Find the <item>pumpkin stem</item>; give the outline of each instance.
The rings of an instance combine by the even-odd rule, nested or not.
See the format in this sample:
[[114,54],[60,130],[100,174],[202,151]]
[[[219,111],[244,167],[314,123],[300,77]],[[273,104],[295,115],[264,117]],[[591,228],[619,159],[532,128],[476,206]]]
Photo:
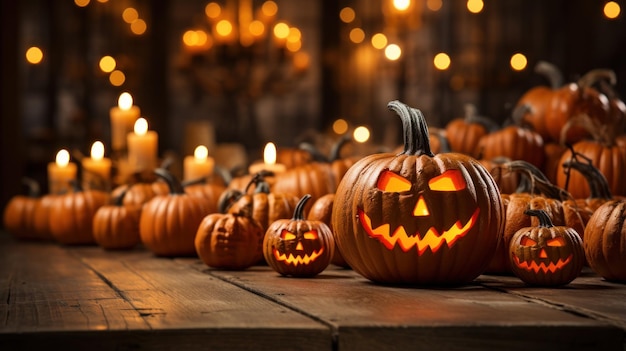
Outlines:
[[333,145],[330,151],[329,158],[327,159],[331,162],[338,160],[341,158],[341,150],[348,142],[352,140],[352,138],[349,134],[345,134],[334,144]]
[[511,114],[511,120],[515,126],[524,126],[525,124],[524,117],[527,113],[531,113],[532,112],[532,108],[530,104],[522,104],[524,105],[519,105],[515,107]]
[[476,105],[467,103],[464,107],[464,121],[468,124],[479,124],[481,125],[490,132],[496,131],[500,127],[490,119],[486,117],[478,115]]
[[560,133],[560,142],[562,145],[566,145],[567,135],[570,129],[575,126],[579,126],[591,134],[592,139],[608,147],[612,147],[615,143],[615,134],[618,129],[611,125],[604,124],[597,120],[592,118],[587,113],[583,113],[572,116],[563,126]]
[[593,69],[581,77],[577,82],[580,87],[585,88],[590,88],[595,84],[601,81],[608,81],[610,85],[615,85],[617,81],[616,75],[614,71],[609,69]]
[[545,211],[546,210],[538,209],[527,209],[524,213],[529,216],[533,216],[538,218],[539,220],[539,227],[543,227],[548,228],[554,227],[553,223],[550,218]]
[[39,183],[33,179],[28,177],[22,177],[21,179],[21,183],[25,186],[27,187],[27,196],[33,198],[35,198],[39,197],[41,192]]
[[305,220],[304,213],[304,208],[306,204],[307,201],[311,198],[311,194],[305,194],[299,201],[296,206],[294,210],[294,214],[293,215],[292,220]]
[[308,142],[303,142],[298,145],[298,149],[303,150],[309,153],[314,161],[323,162],[328,162],[327,158],[312,144]]
[[560,88],[563,84],[563,78],[562,74],[556,65],[550,63],[545,61],[539,61],[534,68],[535,72],[544,76],[549,80],[550,86],[553,90]]
[[388,103],[388,108],[394,111],[401,118],[403,126],[404,148],[401,154],[418,156],[425,155],[432,157],[435,155],[431,152],[429,134],[427,124],[421,111],[411,107],[397,100],[395,100]]
[[255,193],[270,193],[269,184],[265,180],[265,176],[274,176],[274,172],[263,170],[253,175],[249,182],[246,186],[243,192],[247,194],[249,191],[251,186],[254,185],[255,187]]
[[505,163],[503,166],[507,171],[518,173],[524,176],[528,180],[520,182],[521,183],[517,190],[518,192],[527,190],[530,193],[538,192],[549,198],[556,199],[562,201],[566,199],[570,199],[571,195],[565,190],[551,183],[545,174],[535,166],[526,161],[520,160],[516,160]]
[[154,174],[163,179],[167,184],[170,191],[170,194],[174,195],[178,195],[185,194],[184,189],[180,181],[170,172],[166,169],[162,168],[157,168],[153,170]]
[[118,207],[123,205],[123,201],[125,196],[129,190],[130,188],[130,186],[126,186],[121,192],[120,194],[113,198],[113,205],[118,206]]
[[607,200],[612,199],[611,191],[605,176],[590,162],[586,163],[580,161],[575,157],[571,157],[573,158],[563,163],[563,167],[565,167],[565,171],[567,174],[567,180],[569,180],[570,170],[574,169],[582,174],[588,182],[590,190],[590,198],[595,199],[605,199]]
[[218,200],[218,213],[226,213],[234,203],[238,201],[244,194],[239,190],[233,189],[228,189],[221,194]]

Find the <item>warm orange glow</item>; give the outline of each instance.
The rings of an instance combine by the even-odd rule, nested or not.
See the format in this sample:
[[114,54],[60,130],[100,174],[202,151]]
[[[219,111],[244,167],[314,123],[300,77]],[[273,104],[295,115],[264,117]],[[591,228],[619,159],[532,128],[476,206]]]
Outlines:
[[26,52],[25,56],[27,61],[32,64],[39,64],[43,59],[43,53],[41,49],[37,47],[30,47]]
[[513,255],[517,267],[524,270],[531,271],[537,273],[541,270],[544,274],[549,272],[553,273],[560,269],[562,269],[565,265],[569,264],[573,257],[571,254],[566,260],[559,259],[556,263],[551,262],[546,265],[544,262],[538,264],[534,261],[526,262],[527,261],[522,261],[516,256],[518,255]]
[[333,131],[337,134],[341,135],[347,132],[349,126],[347,121],[343,119],[339,119],[335,120],[332,126]]
[[315,240],[319,238],[318,234],[316,230],[312,230],[304,233],[303,238],[307,240]]
[[409,0],[393,0],[393,5],[396,10],[400,11],[404,11],[408,9],[411,4],[411,1]]
[[562,247],[566,245],[565,239],[562,237],[557,237],[549,239],[546,243],[548,245],[546,246],[555,247]]
[[393,61],[397,60],[401,57],[402,51],[400,47],[396,44],[389,44],[385,49],[385,57],[390,60]]
[[373,35],[371,39],[371,43],[374,48],[379,49],[383,49],[387,44],[387,38],[384,34],[380,33],[376,33],[378,34]]
[[289,42],[299,42],[301,39],[301,32],[298,28],[294,27],[292,27],[289,29],[289,33],[286,39],[288,43]]
[[434,191],[458,191],[466,188],[466,183],[461,171],[456,169],[452,169],[446,171],[442,174],[429,180],[428,184],[430,189]]
[[521,71],[527,67],[527,60],[526,56],[520,53],[516,53],[511,57],[510,62],[511,68],[517,71]]
[[283,229],[280,235],[280,238],[283,240],[292,240],[296,239],[296,235],[293,233]]
[[125,22],[129,24],[130,24],[139,19],[139,15],[137,10],[134,8],[130,7],[125,9],[122,13],[122,17]]
[[144,118],[139,118],[135,121],[134,126],[134,133],[141,136],[146,135],[146,134],[148,130],[148,124],[146,119]]
[[523,246],[533,246],[537,245],[537,242],[529,237],[527,236],[523,236],[520,240],[520,245]]
[[444,70],[448,69],[451,63],[450,57],[445,53],[438,53],[434,58],[433,62],[435,67],[439,70]]
[[69,163],[70,157],[69,151],[65,149],[61,149],[56,155],[55,162],[58,167],[67,167]]
[[287,41],[289,42],[286,42],[285,46],[289,52],[296,52],[301,49],[302,45],[303,44],[299,41],[293,42]]
[[604,16],[608,19],[613,19],[617,18],[620,14],[621,10],[620,6],[617,2],[613,1],[608,1],[604,6],[603,10]]
[[265,26],[262,22],[258,20],[255,20],[250,23],[249,28],[250,33],[254,36],[261,36],[264,34],[265,30]]
[[484,6],[484,4],[482,0],[468,0],[467,3],[467,9],[472,13],[480,13],[482,10]]
[[349,36],[350,40],[354,43],[360,43],[364,40],[365,36],[365,32],[360,28],[354,28],[350,31]]
[[386,169],[380,176],[377,183],[377,188],[382,191],[387,192],[402,192],[409,191],[412,186],[410,181],[404,177],[397,174]]
[[299,52],[295,54],[294,53],[293,60],[294,68],[297,70],[301,71],[306,70],[309,66],[310,62],[310,58],[308,54],[303,52]]
[[339,16],[342,22],[346,23],[350,23],[355,20],[356,15],[354,10],[350,7],[345,7],[340,11]]
[[121,109],[126,111],[131,109],[131,108],[133,104],[133,99],[131,94],[127,92],[124,92],[119,96],[118,101],[118,107]]
[[277,14],[278,8],[277,4],[273,1],[268,1],[264,2],[261,8],[262,13],[267,17],[271,17]]
[[268,142],[265,147],[264,150],[264,163],[267,164],[272,165],[276,163],[277,153],[276,147],[274,143],[270,142]]
[[426,5],[429,10],[434,11],[439,11],[442,7],[443,3],[442,0],[427,0],[427,1]]
[[90,2],[90,0],[74,0],[74,3],[79,7],[86,7]]
[[99,66],[102,71],[106,73],[110,73],[114,70],[116,66],[116,62],[114,58],[110,56],[105,56],[101,58],[99,62]]
[[370,136],[370,132],[368,128],[364,126],[360,126],[356,128],[355,129],[353,133],[353,138],[356,142],[363,143],[369,140]]
[[217,23],[215,28],[218,35],[225,37],[230,35],[233,31],[233,27],[230,21],[224,19],[222,20],[221,20]]
[[289,26],[285,23],[283,22],[279,22],[274,26],[273,30],[274,36],[280,39],[285,39],[289,36],[290,30]]
[[90,152],[91,158],[97,161],[103,160],[105,151],[104,149],[104,145],[101,141],[97,141],[92,144],[92,146]]
[[144,34],[147,29],[147,25],[145,21],[141,19],[136,19],[138,20],[133,21],[130,26],[132,33],[136,35],[140,35]]
[[362,227],[370,237],[379,240],[388,250],[393,250],[397,244],[406,253],[414,247],[417,249],[418,255],[422,255],[429,247],[432,252],[437,252],[445,242],[449,248],[455,244],[457,240],[465,236],[474,226],[478,219],[480,208],[476,208],[472,216],[464,225],[458,220],[448,229],[439,234],[438,230],[432,227],[423,236],[418,233],[407,234],[405,228],[401,225],[392,232],[390,230],[390,223],[383,224],[373,229],[371,219],[363,210],[359,209],[357,215]]
[[206,16],[212,19],[215,19],[219,17],[221,13],[221,9],[220,5],[214,2],[211,2],[207,4],[205,8],[205,12]]
[[109,78],[110,83],[114,86],[120,86],[124,84],[126,78],[124,73],[119,70],[115,70],[110,73]]
[[420,196],[416,205],[413,212],[413,215],[417,217],[422,216],[426,216],[430,215],[428,208],[428,207],[422,194]]
[[273,253],[275,258],[278,262],[284,262],[285,264],[297,266],[301,264],[303,265],[307,265],[311,262],[315,261],[324,251],[323,246],[319,251],[315,251],[310,255],[293,255],[293,253],[280,253],[277,249],[273,249]]

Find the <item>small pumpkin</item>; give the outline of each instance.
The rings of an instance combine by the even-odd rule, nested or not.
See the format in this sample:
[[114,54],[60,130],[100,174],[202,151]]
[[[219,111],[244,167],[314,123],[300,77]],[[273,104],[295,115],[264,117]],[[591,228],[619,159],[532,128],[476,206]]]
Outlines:
[[56,197],[50,209],[50,218],[49,225],[52,236],[57,242],[68,245],[95,244],[93,233],[93,217],[97,210],[108,203],[110,198],[109,193],[97,189],[82,190],[78,184],[74,182],[74,191]]
[[200,198],[206,199],[211,205],[209,212],[214,213],[218,212],[218,205],[219,199],[224,191],[227,190],[225,186],[217,182],[212,181],[206,178],[201,178],[192,180],[183,182],[183,186],[186,193],[192,196],[196,196]]
[[170,257],[177,256],[192,256],[196,255],[194,240],[199,225],[205,216],[210,213],[211,206],[208,200],[186,194],[179,180],[167,170],[160,168],[153,172],[166,182],[169,188],[169,194],[156,196],[143,205],[140,218],[139,229],[141,241],[154,255]]
[[250,213],[251,217],[260,224],[265,232],[271,223],[275,220],[289,218],[295,207],[298,202],[298,197],[289,193],[284,193],[270,190],[270,186],[265,181],[265,173],[262,172],[254,175],[243,191],[237,190],[228,190],[223,193],[218,201],[218,211],[224,213],[236,213],[243,212]]
[[598,207],[589,220],[585,229],[583,244],[589,266],[599,275],[609,281],[613,281],[626,283],[626,232],[624,229],[626,226],[626,200],[621,199],[609,201]]
[[488,134],[495,129],[495,123],[489,119],[478,115],[475,105],[469,104],[465,106],[465,114],[463,118],[456,118],[446,124],[445,130],[450,147],[450,151],[462,153],[475,157],[478,155],[478,144],[482,137]]
[[203,262],[210,267],[232,270],[243,270],[262,260],[262,245],[265,232],[261,226],[246,214],[242,213],[229,214],[213,213],[206,216],[199,225],[195,239],[195,245],[196,253]]
[[39,185],[35,180],[28,178],[22,178],[22,184],[28,187],[28,194],[24,195],[16,195],[11,198],[4,208],[3,217],[4,228],[17,239],[23,239],[27,240],[36,239],[50,239],[50,235],[40,235],[34,225],[37,214],[36,208],[40,200],[40,190]]
[[263,243],[263,253],[266,261],[271,268],[282,275],[297,277],[313,277],[327,268],[334,254],[335,244],[333,235],[329,227],[324,222],[304,219],[304,208],[307,201],[312,197],[307,193],[298,203],[291,219],[282,219],[273,222],[266,231]]
[[348,265],[358,273],[375,282],[452,285],[468,283],[481,274],[495,252],[504,224],[503,209],[497,184],[487,170],[474,158],[458,153],[441,153],[434,156],[430,149],[428,128],[421,112],[398,101],[392,101],[387,106],[401,117],[404,131],[404,151],[399,154],[381,153],[365,156],[348,170],[337,190],[332,215],[332,223],[339,248]]
[[132,205],[141,206],[157,195],[164,195],[168,193],[168,187],[166,183],[160,180],[157,180],[152,182],[138,182],[120,185],[115,188],[111,193],[112,197],[118,197],[122,192],[126,192],[123,205]]
[[[315,220],[320,221],[328,225],[333,233],[331,218],[332,220],[332,210],[333,210],[335,194],[334,193],[325,195],[316,200],[311,207],[307,215],[307,220]],[[337,246],[335,248],[334,254],[332,258],[331,263],[344,268],[349,268],[349,266],[341,254]]]
[[543,286],[557,286],[569,284],[573,280],[580,275],[585,261],[585,255],[581,238],[575,230],[566,226],[554,226],[549,217],[543,210],[528,210],[524,213],[529,216],[537,216],[540,224],[536,226],[523,228],[516,232],[511,239],[509,247],[509,253],[511,269],[515,275],[527,284]]
[[113,203],[102,206],[95,212],[93,220],[93,234],[95,242],[101,247],[108,250],[116,250],[131,249],[140,243],[139,223],[141,212],[141,206],[135,205],[123,205],[123,199],[127,192],[125,191],[113,199]]

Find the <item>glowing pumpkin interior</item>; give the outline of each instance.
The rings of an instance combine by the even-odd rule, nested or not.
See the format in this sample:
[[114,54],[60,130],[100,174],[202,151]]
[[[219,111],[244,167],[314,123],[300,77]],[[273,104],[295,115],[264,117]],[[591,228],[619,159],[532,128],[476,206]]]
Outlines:
[[276,247],[273,248],[273,252],[274,256],[278,262],[282,262],[288,265],[298,266],[299,265],[307,265],[316,260],[324,251],[324,247],[319,239],[319,236],[316,230],[307,231],[299,235],[283,228],[280,235],[280,249]]
[[[563,247],[567,245],[566,240],[562,237],[556,237],[545,240],[543,245],[536,240],[532,239],[527,235],[523,235],[519,240],[519,245],[522,250],[540,250],[535,259],[525,260],[520,258],[518,254],[514,254],[514,262],[518,268],[528,271],[532,271],[536,273],[543,272],[544,274],[549,272],[553,273],[570,263],[574,255],[572,254],[565,258],[558,257],[556,260],[550,260],[547,250],[551,247]],[[558,252],[554,255],[558,256]]]

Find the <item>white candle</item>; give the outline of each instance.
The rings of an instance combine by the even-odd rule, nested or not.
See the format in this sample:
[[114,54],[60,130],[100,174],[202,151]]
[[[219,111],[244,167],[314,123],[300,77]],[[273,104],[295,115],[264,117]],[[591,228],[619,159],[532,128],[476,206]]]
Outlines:
[[258,162],[251,165],[250,164],[249,171],[250,174],[254,174],[264,170],[273,172],[275,174],[283,173],[286,169],[285,165],[276,162],[277,154],[276,146],[271,142],[266,144],[264,151],[264,162],[262,163]]
[[82,159],[82,183],[84,189],[93,189],[108,190],[110,182],[111,172],[111,159],[104,157],[104,144],[100,141],[95,141],[92,146],[90,157]]
[[197,178],[206,177],[212,175],[214,167],[214,159],[208,156],[208,151],[207,147],[203,145],[200,145],[195,148],[193,156],[186,156],[184,160],[184,175],[183,179],[186,180],[199,179]]
[[48,173],[49,191],[50,194],[61,194],[71,192],[73,191],[72,181],[76,181],[77,168],[76,164],[71,162],[69,153],[66,149],[62,149],[57,153],[55,162],[49,163],[47,169]]
[[118,106],[110,109],[111,134],[112,150],[117,151],[124,151],[127,147],[127,137],[128,133],[132,132],[134,123],[140,115],[140,110],[138,106],[134,106],[132,97],[129,93],[125,92],[118,97]]
[[128,152],[128,156],[129,164],[133,172],[138,172],[151,171],[157,167],[158,134],[154,131],[148,131],[148,125],[146,119],[142,118],[138,118],[134,125],[134,132],[127,134]]

